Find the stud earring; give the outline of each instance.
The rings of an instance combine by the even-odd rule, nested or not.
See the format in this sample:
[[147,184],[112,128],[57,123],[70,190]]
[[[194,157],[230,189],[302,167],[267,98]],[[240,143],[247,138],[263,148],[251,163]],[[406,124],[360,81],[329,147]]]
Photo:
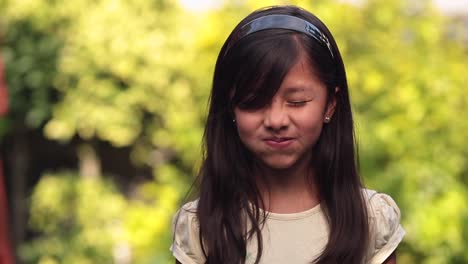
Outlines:
[[236,119],[232,119],[232,122],[235,123],[236,123]]
[[328,117],[325,117],[325,123],[329,123],[330,121],[330,117],[326,116]]

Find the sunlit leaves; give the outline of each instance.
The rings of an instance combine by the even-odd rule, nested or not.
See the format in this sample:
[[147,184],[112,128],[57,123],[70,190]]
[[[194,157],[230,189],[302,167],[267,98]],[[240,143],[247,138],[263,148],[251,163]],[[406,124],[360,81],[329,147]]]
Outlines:
[[179,172],[167,172],[161,183],[146,183],[137,189],[133,199],[128,200],[118,192],[110,181],[99,178],[83,178],[72,173],[61,173],[44,175],[31,197],[31,214],[30,225],[36,231],[40,231],[41,235],[31,242],[22,246],[20,250],[23,260],[30,262],[73,263],[112,263],[120,251],[128,250],[136,263],[144,263],[153,258],[165,259],[168,254],[167,249],[170,239],[169,224],[179,197],[177,187],[185,187],[175,182]]
[[66,173],[44,175],[31,197],[31,213],[30,224],[33,229],[43,234],[32,242],[23,246],[20,251],[23,259],[32,262],[81,263],[112,262],[112,250],[115,244],[123,240],[123,223],[124,217],[123,212],[127,205],[125,199],[118,193],[110,182],[91,178],[82,178],[72,173]]

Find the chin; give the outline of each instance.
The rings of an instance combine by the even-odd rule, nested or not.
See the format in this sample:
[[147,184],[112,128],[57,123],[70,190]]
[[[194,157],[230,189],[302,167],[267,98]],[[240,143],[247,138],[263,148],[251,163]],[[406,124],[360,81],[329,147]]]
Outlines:
[[291,159],[283,158],[281,159],[277,159],[263,160],[264,165],[272,169],[281,170],[289,169],[295,165],[297,161],[296,159]]

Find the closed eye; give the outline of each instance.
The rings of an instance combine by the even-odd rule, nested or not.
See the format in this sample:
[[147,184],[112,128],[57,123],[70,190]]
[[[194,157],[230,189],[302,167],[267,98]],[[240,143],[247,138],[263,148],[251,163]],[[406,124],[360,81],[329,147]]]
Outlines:
[[304,100],[302,101],[288,101],[287,104],[293,107],[299,107],[303,106],[308,102],[313,101],[311,100]]

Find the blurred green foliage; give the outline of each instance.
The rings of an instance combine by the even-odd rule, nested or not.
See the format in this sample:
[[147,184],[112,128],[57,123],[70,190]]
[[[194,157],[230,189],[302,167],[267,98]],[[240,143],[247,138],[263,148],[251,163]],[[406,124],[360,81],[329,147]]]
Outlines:
[[[72,172],[62,172],[44,174],[31,197],[30,208],[31,212],[30,225],[33,230],[42,234],[40,237],[24,244],[19,252],[25,263],[126,263],[127,259],[132,259],[136,263],[167,263],[170,259],[167,250],[171,240],[167,221],[172,215],[178,196],[177,184],[158,184],[151,182],[141,185],[138,189],[138,199],[129,200],[119,192],[111,181],[99,178],[84,178]],[[169,171],[167,175],[174,176]]]
[[[220,9],[197,12],[185,10],[170,0],[28,1],[3,0],[0,4],[0,21],[1,51],[5,60],[12,109],[9,117],[12,131],[19,123],[31,129],[43,126],[44,135],[51,139],[66,142],[75,136],[88,140],[108,141],[116,147],[132,146],[132,162],[138,165],[152,166],[155,180],[142,184],[132,195],[120,193],[107,177],[87,178],[72,172],[45,173],[30,198],[30,227],[39,234],[33,241],[25,241],[18,251],[24,263],[108,263],[130,259],[135,263],[173,263],[168,248],[171,242],[170,219],[187,191],[200,160],[200,145],[207,102],[215,60],[220,47],[235,24],[253,9],[286,1],[234,1]],[[467,45],[455,22],[439,14],[429,1],[365,1],[360,5],[352,5],[343,1],[297,1],[292,2],[314,12],[327,24],[336,37],[346,63],[360,145],[361,170],[368,186],[391,194],[401,207],[407,236],[399,251],[399,263],[468,263],[468,232],[468,178],[466,141],[468,128],[467,97],[463,86],[467,84]]]

